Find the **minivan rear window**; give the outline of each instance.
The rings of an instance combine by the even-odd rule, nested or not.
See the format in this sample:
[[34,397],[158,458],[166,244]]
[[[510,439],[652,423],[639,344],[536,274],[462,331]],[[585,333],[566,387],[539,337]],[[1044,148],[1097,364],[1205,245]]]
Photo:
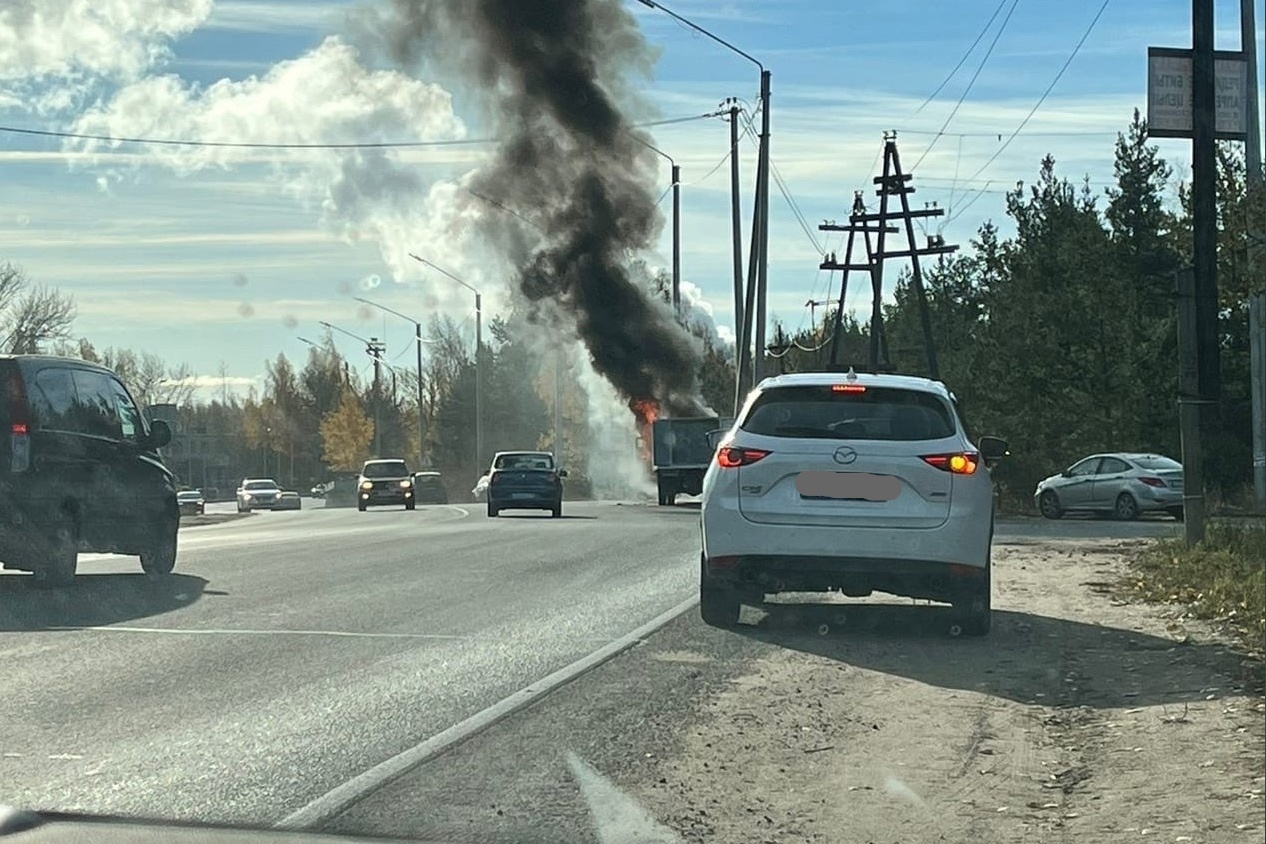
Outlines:
[[955,433],[955,424],[947,406],[940,398],[928,392],[884,387],[867,387],[864,392],[841,392],[827,386],[794,386],[773,388],[758,396],[741,426],[742,430],[753,434],[776,437],[913,441],[945,438]]

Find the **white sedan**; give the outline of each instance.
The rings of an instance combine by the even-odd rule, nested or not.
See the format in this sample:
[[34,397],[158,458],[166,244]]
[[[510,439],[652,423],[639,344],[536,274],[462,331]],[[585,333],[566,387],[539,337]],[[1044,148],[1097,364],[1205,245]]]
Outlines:
[[976,446],[968,437],[952,393],[938,381],[888,374],[861,374],[799,373],[766,379],[753,391],[733,428],[723,436],[703,483],[700,608],[705,623],[725,627],[737,623],[742,603],[760,604],[769,593],[839,590],[854,598],[880,592],[953,604],[963,633],[985,635],[991,623],[990,547],[993,527],[993,491],[986,462],[1006,455],[1006,442],[986,436]]

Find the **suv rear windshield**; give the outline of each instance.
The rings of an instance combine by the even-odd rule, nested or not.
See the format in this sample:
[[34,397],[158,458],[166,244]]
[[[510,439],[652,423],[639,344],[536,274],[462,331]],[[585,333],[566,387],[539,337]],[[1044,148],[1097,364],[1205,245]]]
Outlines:
[[744,431],[759,435],[780,437],[912,441],[944,438],[954,434],[955,424],[945,403],[935,395],[921,391],[896,388],[870,387],[863,392],[841,392],[828,385],[772,388],[757,398],[741,427]]
[[362,475],[367,478],[401,478],[406,477],[410,474],[404,461],[387,461],[383,462],[368,463],[364,465]]

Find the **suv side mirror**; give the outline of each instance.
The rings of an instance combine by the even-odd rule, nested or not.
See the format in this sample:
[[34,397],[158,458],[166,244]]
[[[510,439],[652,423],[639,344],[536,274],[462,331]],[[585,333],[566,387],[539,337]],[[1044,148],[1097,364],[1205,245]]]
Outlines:
[[1006,440],[997,437],[987,436],[982,436],[978,444],[978,447],[983,458],[987,460],[996,460],[1005,457],[1009,455],[1008,444]]
[[559,469],[557,474],[560,478],[564,478],[568,477],[568,471],[565,469]]
[[715,429],[708,432],[706,436],[708,445],[711,450],[715,450],[719,445],[722,439],[727,432],[728,429]]
[[166,421],[159,419],[151,422],[149,435],[145,444],[149,448],[158,449],[166,446],[172,441],[172,432],[170,426]]

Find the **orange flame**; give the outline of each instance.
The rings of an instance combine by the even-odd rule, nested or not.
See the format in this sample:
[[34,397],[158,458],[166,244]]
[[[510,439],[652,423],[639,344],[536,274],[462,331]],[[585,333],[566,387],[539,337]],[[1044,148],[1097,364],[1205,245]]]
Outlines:
[[658,403],[650,399],[636,399],[629,402],[629,406],[636,418],[636,424],[640,442],[639,449],[640,455],[644,462],[651,464],[653,457],[653,423],[659,415],[659,408]]

